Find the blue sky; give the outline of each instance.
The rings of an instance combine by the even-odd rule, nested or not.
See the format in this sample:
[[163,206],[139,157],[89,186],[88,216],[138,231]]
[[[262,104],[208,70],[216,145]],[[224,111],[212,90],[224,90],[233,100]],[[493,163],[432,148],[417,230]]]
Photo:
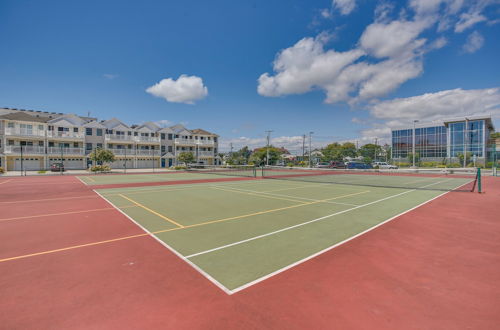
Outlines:
[[409,123],[414,119],[429,121],[457,115],[488,113],[494,117],[496,126],[500,127],[500,4],[494,0],[463,1],[446,0],[376,1],[371,0],[277,1],[46,1],[4,1],[0,1],[0,106],[91,115],[103,119],[117,117],[130,124],[152,120],[167,123],[185,123],[188,128],[203,128],[220,134],[223,150],[231,142],[237,147],[247,144],[257,146],[264,143],[265,130],[273,130],[273,143],[293,149],[301,147],[301,135],[313,131],[316,146],[332,141],[358,140],[362,143],[386,139],[391,128]]

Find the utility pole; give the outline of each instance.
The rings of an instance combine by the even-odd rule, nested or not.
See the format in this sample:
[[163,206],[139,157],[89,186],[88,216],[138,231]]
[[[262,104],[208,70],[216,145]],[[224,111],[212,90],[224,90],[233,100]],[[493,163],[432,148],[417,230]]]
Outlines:
[[305,144],[306,136],[304,133],[303,137],[303,141],[302,152],[302,161],[304,161],[305,157]]
[[312,165],[311,153],[312,149],[312,134],[315,132],[309,132],[309,166],[311,169]]
[[269,164],[269,154],[270,140],[271,132],[273,132],[272,130],[268,130],[269,131],[266,131],[267,135],[267,139],[266,162],[267,167]]
[[413,123],[413,131],[412,135],[413,139],[412,147],[413,161],[413,167],[415,167],[415,147],[416,139],[415,134],[416,130],[415,129],[415,124],[420,121],[418,120],[414,120]]

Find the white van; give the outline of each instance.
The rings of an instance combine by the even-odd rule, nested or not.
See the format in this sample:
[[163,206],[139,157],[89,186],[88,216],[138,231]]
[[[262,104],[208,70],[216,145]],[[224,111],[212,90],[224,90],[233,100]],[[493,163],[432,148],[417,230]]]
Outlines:
[[376,166],[380,169],[397,169],[398,167],[394,165],[389,164],[386,162],[375,162],[371,165],[374,167],[376,167]]

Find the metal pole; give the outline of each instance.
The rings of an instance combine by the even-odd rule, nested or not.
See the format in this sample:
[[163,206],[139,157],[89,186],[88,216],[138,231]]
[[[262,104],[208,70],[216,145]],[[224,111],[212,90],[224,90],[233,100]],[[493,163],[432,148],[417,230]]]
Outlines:
[[126,173],[127,167],[127,151],[128,145],[125,145],[125,156],[124,167],[125,165],[124,173]]
[[468,133],[467,135],[468,129],[468,120],[469,119],[465,118],[464,136],[464,140],[463,157],[463,166],[465,169],[466,165],[467,147],[467,143]]
[[312,149],[312,134],[315,132],[309,132],[309,168],[313,167],[312,166],[311,151],[312,151],[311,147]]
[[413,122],[413,126],[412,139],[413,137],[412,147],[413,165],[414,168],[415,166],[415,148],[416,139],[415,135],[416,131],[415,129],[415,125],[418,121],[419,120],[414,120]]
[[305,155],[305,144],[306,136],[307,135],[303,134],[303,139],[302,154],[302,161],[304,161]]
[[378,161],[377,160],[377,150],[378,142],[378,138],[375,138],[375,142],[374,155],[374,162]]
[[270,136],[271,132],[274,132],[271,130],[266,131],[267,133],[267,141],[266,160],[266,164],[268,167],[269,163],[269,154],[270,140]]
[[64,163],[63,160],[63,146],[64,145],[60,144],[61,154],[61,160],[60,173],[62,176],[63,172]]
[[21,176],[23,176],[23,146],[21,143]]
[[154,145],[152,151],[153,149],[153,174],[155,170],[155,157],[154,159],[155,155],[155,152]]

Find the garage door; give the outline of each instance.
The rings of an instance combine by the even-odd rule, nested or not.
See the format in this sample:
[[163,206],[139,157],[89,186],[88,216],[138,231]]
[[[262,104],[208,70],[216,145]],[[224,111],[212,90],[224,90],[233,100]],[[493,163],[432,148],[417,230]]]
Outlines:
[[[153,166],[153,160],[151,159],[138,159],[137,162],[137,168],[152,168]],[[155,162],[154,166],[157,167],[157,165]]]
[[16,158],[14,162],[14,170],[19,171],[22,169],[27,171],[32,170],[41,170],[40,166],[41,160],[38,158],[24,158],[22,164],[22,168],[21,165],[21,160],[20,158]]
[[84,167],[84,162],[83,158],[72,158],[68,159],[65,159],[64,162],[65,169],[83,169]]
[[114,162],[110,164],[111,168],[116,169],[124,169],[126,165],[126,168],[133,168],[133,160],[130,159],[126,161],[126,164],[124,159],[119,159]]

